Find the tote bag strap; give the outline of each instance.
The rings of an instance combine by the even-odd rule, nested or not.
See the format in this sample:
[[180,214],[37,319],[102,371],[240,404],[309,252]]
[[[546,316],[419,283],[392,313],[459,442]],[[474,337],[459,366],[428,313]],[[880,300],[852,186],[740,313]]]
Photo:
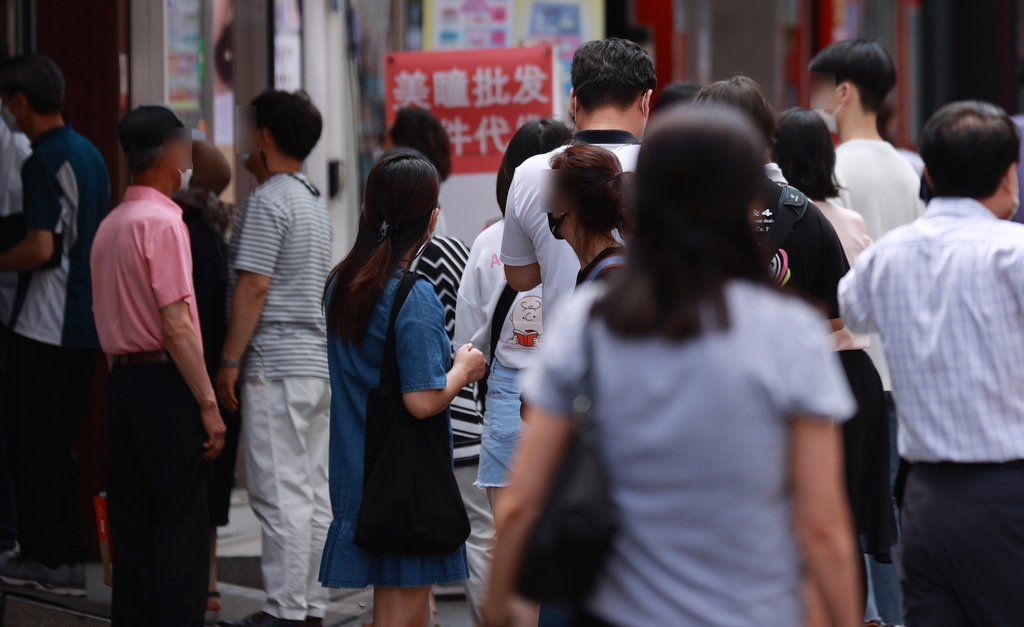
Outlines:
[[403,276],[397,289],[394,301],[392,306],[386,333],[383,359],[381,364],[380,387],[398,387],[400,383],[397,360],[395,327],[398,316],[414,284],[421,277],[414,272],[408,272]]

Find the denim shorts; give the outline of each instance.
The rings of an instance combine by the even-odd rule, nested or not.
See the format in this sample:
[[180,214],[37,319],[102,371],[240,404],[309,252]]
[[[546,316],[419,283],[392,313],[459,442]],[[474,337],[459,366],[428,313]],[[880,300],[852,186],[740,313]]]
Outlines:
[[503,487],[508,485],[507,478],[512,458],[524,431],[524,424],[520,416],[521,404],[520,397],[521,391],[517,382],[518,370],[504,367],[494,359],[489,375],[484,418],[479,470],[476,485],[480,487]]

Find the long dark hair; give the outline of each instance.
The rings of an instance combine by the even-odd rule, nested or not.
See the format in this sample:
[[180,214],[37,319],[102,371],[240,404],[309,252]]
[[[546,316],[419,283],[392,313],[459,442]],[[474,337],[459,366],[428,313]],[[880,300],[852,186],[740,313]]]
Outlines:
[[611,280],[608,293],[599,299],[594,308],[614,332],[632,337],[658,334],[677,340],[700,335],[709,323],[722,330],[730,324],[722,287],[727,280],[741,278],[769,286],[767,262],[751,224],[751,206],[760,196],[764,180],[763,167],[764,142],[747,117],[730,109],[693,106],[665,112],[649,129],[638,158],[635,188],[635,224],[625,270]]
[[550,152],[570,141],[573,136],[562,122],[552,118],[528,121],[514,134],[508,144],[500,167],[498,171],[496,185],[496,197],[501,213],[505,214],[507,199],[515,170],[530,157]]
[[625,189],[631,175],[622,171],[621,165],[615,154],[599,146],[580,143],[574,143],[552,157],[550,166],[556,173],[554,190],[557,195],[575,205],[576,213],[576,238],[585,246],[602,236],[610,236],[615,231],[625,232],[629,230],[625,196]]
[[361,344],[373,314],[391,276],[395,273],[403,256],[410,250],[421,245],[427,240],[429,224],[438,200],[440,181],[435,167],[423,158],[410,154],[397,154],[380,161],[371,171],[367,180],[363,209],[360,215],[356,241],[348,255],[332,271],[327,280],[324,298],[329,332],[347,341]]
[[838,196],[839,192],[834,173],[836,158],[835,150],[828,128],[819,115],[806,109],[795,108],[783,112],[779,118],[779,134],[773,149],[773,160],[780,166],[790,185],[801,191],[812,199],[823,200]]

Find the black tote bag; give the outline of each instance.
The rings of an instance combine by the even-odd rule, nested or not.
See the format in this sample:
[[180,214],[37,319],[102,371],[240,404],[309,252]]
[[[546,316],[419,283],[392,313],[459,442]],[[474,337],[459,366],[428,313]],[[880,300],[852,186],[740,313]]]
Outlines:
[[449,553],[461,547],[470,535],[470,524],[453,471],[448,419],[446,411],[419,421],[410,414],[403,404],[395,345],[395,321],[418,276],[410,272],[401,280],[389,319],[379,385],[370,391],[367,402],[363,494],[356,525],[354,543],[361,548],[378,552],[412,555],[435,555]]
[[578,604],[586,600],[593,589],[618,529],[617,507],[610,497],[609,482],[598,448],[597,417],[593,406],[594,366],[592,344],[593,338],[589,324],[585,333],[588,365],[581,392],[574,401],[575,432],[566,456],[554,482],[544,510],[531,534],[520,571],[519,592],[525,597],[542,603],[561,604]]

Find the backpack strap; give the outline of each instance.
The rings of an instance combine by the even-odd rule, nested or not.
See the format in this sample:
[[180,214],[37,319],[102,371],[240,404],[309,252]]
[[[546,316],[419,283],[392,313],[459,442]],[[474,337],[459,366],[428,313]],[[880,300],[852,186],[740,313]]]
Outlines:
[[624,266],[626,262],[626,255],[622,253],[615,253],[606,257],[593,267],[582,283],[589,283],[597,279],[606,271],[611,268]]
[[413,272],[407,272],[402,278],[397,289],[394,301],[392,306],[385,338],[384,353],[381,368],[379,387],[399,387],[400,383],[397,360],[395,327],[398,316],[414,285],[421,277]]
[[802,192],[788,185],[781,185],[782,193],[776,208],[776,218],[767,231],[766,242],[770,248],[769,252],[773,254],[778,251],[796,224],[805,216],[809,202],[808,198]]
[[519,292],[506,283],[497,303],[491,319],[490,344],[490,350],[488,364],[488,373],[477,383],[479,405],[483,414],[486,408],[486,397],[488,389],[488,381],[490,366],[496,358],[496,349],[500,341],[501,331],[505,318],[508,314]]

